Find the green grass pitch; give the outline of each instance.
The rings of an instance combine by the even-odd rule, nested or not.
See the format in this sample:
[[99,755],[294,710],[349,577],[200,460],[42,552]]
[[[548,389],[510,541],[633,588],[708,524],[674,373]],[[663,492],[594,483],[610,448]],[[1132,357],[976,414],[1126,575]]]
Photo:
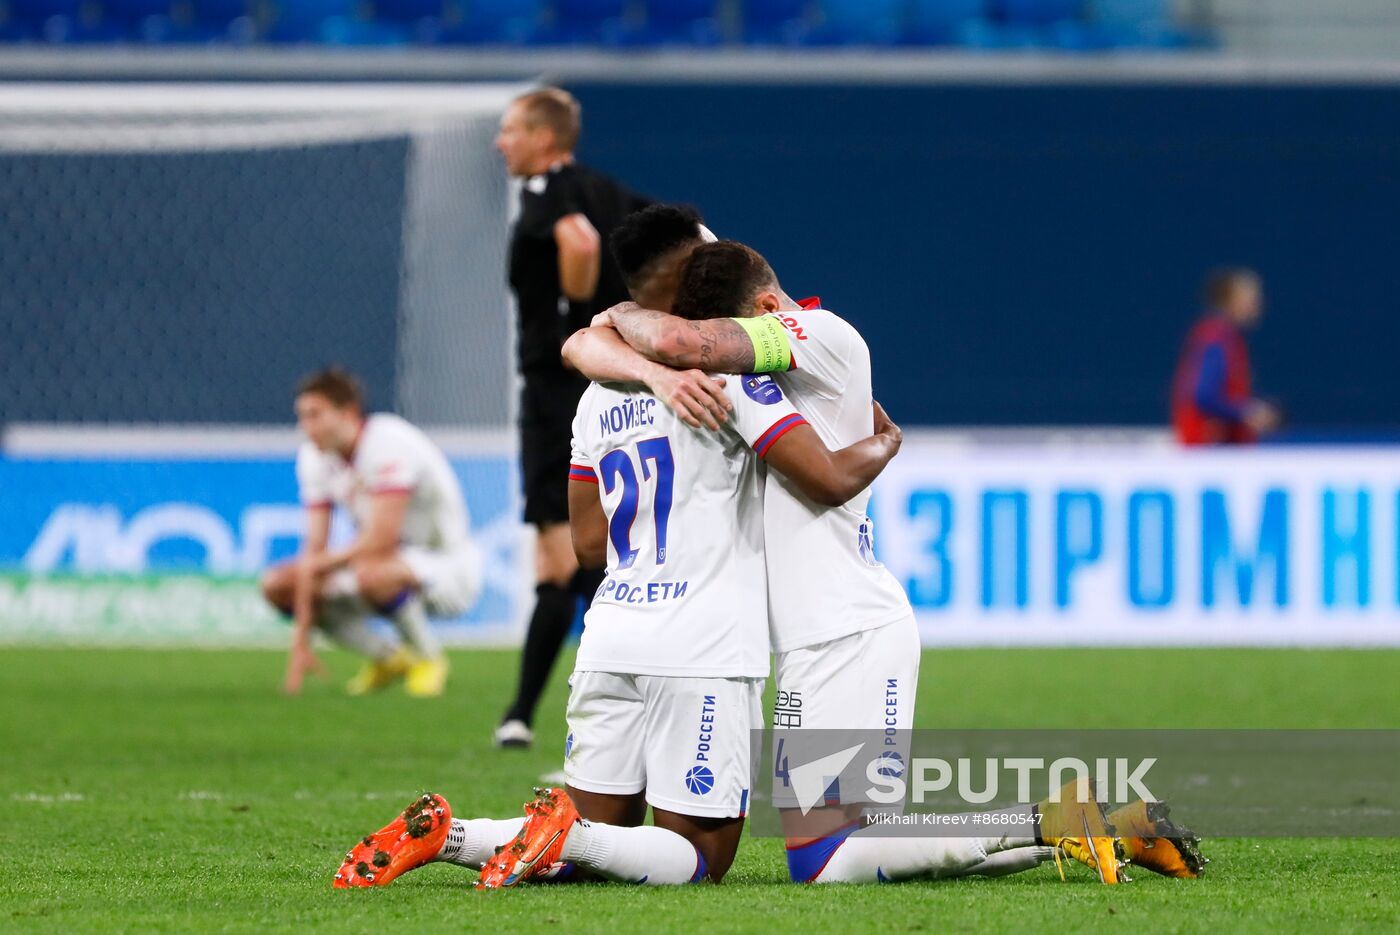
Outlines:
[[[282,657],[268,652],[31,650],[0,648],[0,931],[107,932],[335,932],[647,933],[1045,931],[1393,931],[1400,927],[1400,840],[1207,840],[1210,874],[1200,881],[1167,880],[1139,871],[1132,885],[1103,888],[1080,866],[1062,883],[1052,864],[1018,877],[855,887],[800,887],[787,883],[780,841],[747,839],[725,884],[662,889],[593,884],[477,893],[471,873],[449,866],[430,866],[380,890],[332,891],[329,881],[347,847],[426,788],[443,792],[461,816],[516,814],[539,774],[557,767],[562,748],[561,716],[544,717],[535,751],[492,750],[488,738],[513,677],[517,656],[503,652],[457,652],[447,697],[417,702],[394,690],[371,699],[346,699],[338,684],[355,666],[350,656],[331,654],[337,683],[313,683],[299,699],[278,696]],[[925,653],[917,723],[922,727],[1400,727],[1400,652],[964,650]],[[561,713],[565,689],[560,672],[544,710]]]

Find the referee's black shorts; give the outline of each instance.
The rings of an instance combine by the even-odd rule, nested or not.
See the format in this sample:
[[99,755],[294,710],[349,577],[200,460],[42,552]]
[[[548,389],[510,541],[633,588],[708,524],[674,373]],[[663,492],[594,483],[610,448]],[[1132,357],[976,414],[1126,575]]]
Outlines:
[[562,371],[548,376],[527,375],[522,390],[520,414],[522,477],[525,522],[539,527],[568,522],[568,477],[571,449],[572,426],[579,399],[589,383],[572,372]]

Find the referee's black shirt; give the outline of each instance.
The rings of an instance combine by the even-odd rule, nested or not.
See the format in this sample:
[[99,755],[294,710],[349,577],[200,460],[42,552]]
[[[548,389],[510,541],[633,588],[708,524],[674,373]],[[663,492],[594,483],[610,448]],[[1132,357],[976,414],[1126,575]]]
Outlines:
[[[510,246],[509,281],[515,293],[519,310],[518,349],[520,370],[527,380],[561,378],[564,385],[574,382],[559,356],[563,342],[579,329],[587,326],[593,315],[630,298],[607,245],[611,233],[630,214],[652,203],[601,173],[575,163],[561,164],[547,173],[526,179],[521,191],[521,203]],[[591,300],[572,303],[561,291],[554,226],[563,217],[577,213],[585,215],[602,238],[602,253],[597,288]],[[578,396],[567,404],[571,413]]]

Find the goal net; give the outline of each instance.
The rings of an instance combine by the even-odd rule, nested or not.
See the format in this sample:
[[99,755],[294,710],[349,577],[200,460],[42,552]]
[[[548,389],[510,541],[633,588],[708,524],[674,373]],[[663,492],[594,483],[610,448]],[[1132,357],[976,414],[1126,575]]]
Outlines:
[[290,391],[299,374],[322,363],[340,362],[363,376],[374,405],[424,424],[488,427],[506,424],[511,384],[509,300],[504,275],[509,188],[492,140],[503,108],[523,87],[506,85],[17,85],[0,89],[0,183],[7,221],[0,230],[0,339],[5,420],[12,422],[285,423]]

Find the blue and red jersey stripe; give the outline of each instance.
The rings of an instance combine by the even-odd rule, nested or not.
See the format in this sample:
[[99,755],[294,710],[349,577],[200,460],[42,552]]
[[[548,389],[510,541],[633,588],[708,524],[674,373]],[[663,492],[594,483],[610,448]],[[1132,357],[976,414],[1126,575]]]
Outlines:
[[754,444],[754,449],[760,457],[764,457],[775,442],[793,429],[807,422],[800,413],[789,413],[764,432]]
[[570,463],[569,480],[585,482],[597,484],[598,480],[597,475],[590,466]]

